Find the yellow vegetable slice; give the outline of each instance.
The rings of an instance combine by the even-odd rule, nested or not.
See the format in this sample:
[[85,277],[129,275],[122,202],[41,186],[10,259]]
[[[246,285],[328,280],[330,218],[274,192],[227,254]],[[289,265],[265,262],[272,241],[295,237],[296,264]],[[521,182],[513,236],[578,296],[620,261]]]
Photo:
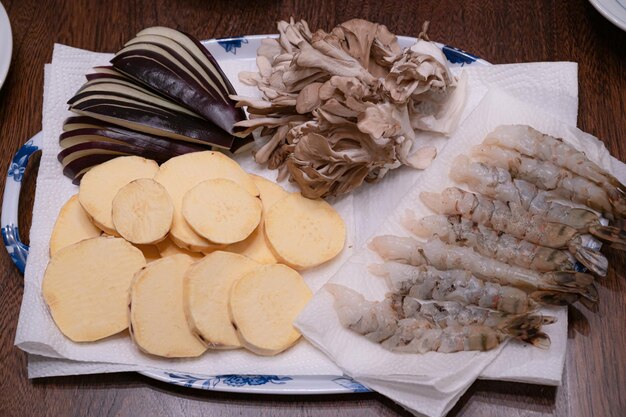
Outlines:
[[137,273],[131,287],[130,308],[130,329],[133,340],[142,351],[153,355],[171,358],[190,357],[197,357],[207,349],[191,331],[186,320],[183,305],[183,281],[185,273],[189,267],[193,263],[193,259],[185,255],[174,255],[153,262],[144,269]]
[[43,278],[42,289],[44,299],[56,324],[63,334],[75,342],[84,342],[95,341],[119,333],[128,327],[128,302],[129,290],[134,274],[147,264],[141,251],[123,239],[112,237],[97,237],[81,241],[59,250],[50,260]]
[[67,201],[61,209],[53,229],[50,240],[50,255],[52,256],[61,249],[65,247],[83,240],[100,236],[102,231],[92,223],[87,214],[80,204],[78,199],[78,195],[74,195]]
[[161,258],[161,256],[156,245],[140,245],[134,244],[133,246],[137,247],[143,254],[145,258],[147,263],[150,263],[156,260]]
[[333,207],[321,199],[307,199],[299,193],[293,193],[277,202],[269,211],[265,219],[265,233],[268,241],[277,258],[282,262],[298,270],[314,267],[331,259],[340,253],[345,244],[346,232],[345,224]]
[[259,224],[249,237],[242,241],[230,245],[224,250],[244,255],[260,263],[267,264],[273,264],[278,262],[270,248],[266,240],[264,229],[264,218],[267,212],[273,205],[277,201],[289,195],[281,186],[260,176],[249,174],[260,192],[260,196],[263,207],[263,214]]
[[174,215],[172,227],[170,231],[170,238],[179,246],[194,251],[216,250],[218,247],[199,235],[187,224],[182,214],[182,206],[183,196],[191,189],[200,183],[208,179],[223,178],[231,180],[245,188],[251,195],[258,196],[259,192],[257,188],[246,172],[233,160],[218,152],[207,151],[205,152],[195,152],[175,157],[162,164],[154,179],[166,188],[174,204]]
[[187,320],[193,332],[211,348],[226,349],[232,349],[242,347],[235,329],[231,322],[228,300],[232,284],[248,273],[260,267],[260,264],[244,256],[229,252],[215,251],[190,267],[186,274],[184,282],[184,303]]
[[141,178],[128,183],[118,191],[112,202],[112,219],[114,227],[121,236],[132,243],[141,244],[152,244],[164,240],[171,227],[174,207],[168,193],[162,185],[152,179],[146,178]]
[[187,255],[195,259],[200,259],[204,257],[204,254],[199,252],[193,252],[186,249],[181,248],[174,243],[168,236],[165,239],[155,244],[161,256],[164,257],[176,255],[183,254]]
[[284,265],[266,265],[244,276],[234,283],[230,295],[230,309],[233,322],[244,347],[260,355],[275,355],[292,346],[301,336],[292,324],[294,320],[312,297],[312,293],[298,272]]
[[117,235],[112,219],[112,201],[120,189],[130,182],[140,178],[152,178],[159,171],[159,166],[155,161],[136,156],[123,156],[105,162],[90,169],[82,178],[79,191],[79,201],[94,223],[105,232],[112,235]]
[[229,244],[243,240],[249,236],[259,224],[262,212],[262,204],[260,199],[252,195],[242,187],[233,181],[221,178],[205,180],[186,193],[183,198],[182,209],[183,217],[196,233],[210,241],[220,244]]

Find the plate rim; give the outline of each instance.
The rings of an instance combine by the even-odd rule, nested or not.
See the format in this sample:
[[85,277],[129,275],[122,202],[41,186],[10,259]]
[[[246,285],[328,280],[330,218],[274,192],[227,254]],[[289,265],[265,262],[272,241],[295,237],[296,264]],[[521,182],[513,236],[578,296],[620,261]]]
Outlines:
[[[604,17],[616,26],[622,30],[626,31],[626,8],[617,0],[608,0],[614,2],[617,7],[613,7],[613,4],[609,4],[606,0],[589,0],[589,3]],[[622,11],[621,15],[615,13],[615,10],[618,10]]]
[[[12,30],[9,18],[4,6],[0,3],[0,54],[1,54],[3,50],[7,52],[5,56],[0,56],[0,88],[2,87],[8,74],[12,58],[12,46],[13,48]],[[1,40],[7,38],[6,42]],[[1,43],[5,42],[4,46],[1,44]],[[2,59],[8,57],[8,59]]]

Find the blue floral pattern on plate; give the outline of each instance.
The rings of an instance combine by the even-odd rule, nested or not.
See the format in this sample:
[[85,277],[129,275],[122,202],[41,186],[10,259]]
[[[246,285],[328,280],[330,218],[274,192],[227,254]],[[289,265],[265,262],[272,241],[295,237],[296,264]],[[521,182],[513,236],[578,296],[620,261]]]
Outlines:
[[225,52],[235,54],[237,53],[237,49],[242,47],[243,44],[247,44],[248,40],[243,37],[237,37],[239,38],[234,38],[218,39],[217,42],[220,46],[224,48]]
[[463,65],[467,64],[471,64],[477,61],[479,58],[475,56],[460,49],[450,46],[446,45],[442,47],[442,51],[446,57],[448,61],[454,64],[459,64]]
[[32,154],[38,150],[39,150],[39,146],[34,145],[32,138],[22,146],[13,157],[12,162],[9,167],[8,173],[8,177],[13,178],[17,182],[21,182],[29,159]]

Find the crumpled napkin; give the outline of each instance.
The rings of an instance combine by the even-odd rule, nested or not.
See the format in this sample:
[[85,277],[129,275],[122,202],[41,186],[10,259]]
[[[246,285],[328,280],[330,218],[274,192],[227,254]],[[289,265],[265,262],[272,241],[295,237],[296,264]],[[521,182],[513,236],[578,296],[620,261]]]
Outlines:
[[[548,350],[543,350],[511,340],[504,346],[489,352],[461,352],[453,354],[428,353],[423,355],[406,354],[390,352],[341,326],[332,305],[333,297],[323,288],[317,293],[294,323],[312,343],[331,357],[346,373],[414,411],[433,417],[445,414],[474,380],[482,374],[490,378],[555,385],[560,383],[567,339],[567,309],[563,307],[544,308],[541,312],[558,317],[558,323],[543,327],[553,342]],[[391,234],[401,236],[411,236],[401,225],[400,219],[407,209],[413,210],[418,218],[433,213],[418,199],[421,191],[439,192],[447,186],[458,185],[448,178],[448,173],[455,157],[460,154],[467,154],[472,146],[481,142],[486,135],[501,124],[528,124],[541,131],[564,139],[585,152],[590,159],[606,168],[622,181],[626,180],[626,165],[613,158],[599,140],[550,116],[538,107],[531,106],[498,89],[491,89],[468,118],[462,124],[428,170],[421,174],[377,229],[374,235]],[[360,292],[368,299],[382,299],[388,290],[383,279],[370,274],[366,268],[369,264],[382,262],[375,253],[360,245],[354,254],[329,282],[339,283]]]

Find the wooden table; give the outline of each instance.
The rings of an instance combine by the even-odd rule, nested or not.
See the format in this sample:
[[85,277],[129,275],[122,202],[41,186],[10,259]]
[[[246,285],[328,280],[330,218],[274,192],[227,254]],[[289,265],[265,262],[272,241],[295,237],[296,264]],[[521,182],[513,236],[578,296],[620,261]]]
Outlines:
[[[312,28],[328,28],[356,16],[385,24],[393,33],[417,36],[425,19],[431,21],[430,38],[468,50],[494,63],[573,60],[579,63],[580,109],[578,127],[603,139],[613,155],[626,161],[626,34],[607,21],[585,0],[465,1],[450,0],[392,1],[349,0],[337,1],[246,1],[240,0],[198,1],[186,0],[174,1],[122,0],[100,1],[52,0],[2,0],[11,20],[13,32],[13,61],[6,83],[0,91],[0,168],[5,173],[11,156],[23,142],[41,129],[43,65],[50,61],[54,42],[95,51],[115,51],[143,27],[162,25],[183,29],[202,39],[247,34],[275,32],[274,22],[292,16],[306,19]],[[81,376],[27,380],[27,355],[13,346],[23,286],[21,276],[6,254],[0,256],[0,365],[2,380],[0,387],[0,416],[180,416],[184,415],[267,416],[384,416],[411,415],[393,402],[377,394],[297,397],[276,397],[204,392],[170,386],[135,374]],[[556,388],[510,383],[480,381],[474,384],[448,415],[453,416],[626,416],[626,300],[625,255],[610,250],[606,252],[613,268],[599,286],[601,303],[596,313],[570,308],[569,345],[562,387]],[[34,194],[35,160],[28,170],[21,203],[22,214],[31,211]],[[30,215],[24,214],[21,221],[23,237],[29,235]]]

